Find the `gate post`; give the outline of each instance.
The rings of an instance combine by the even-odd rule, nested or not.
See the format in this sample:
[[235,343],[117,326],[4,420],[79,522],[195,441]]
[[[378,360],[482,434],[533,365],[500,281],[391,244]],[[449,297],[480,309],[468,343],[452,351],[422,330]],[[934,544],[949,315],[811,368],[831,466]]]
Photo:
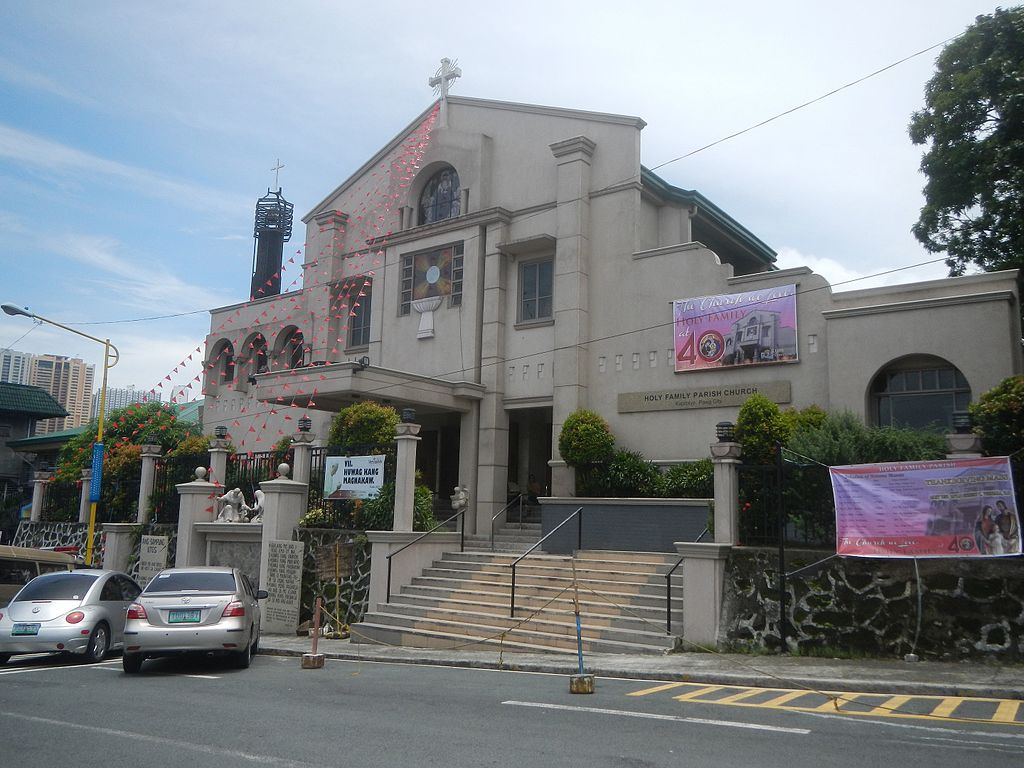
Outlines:
[[39,522],[41,519],[42,510],[44,502],[46,487],[54,475],[49,472],[35,472],[33,478],[33,488],[32,503],[30,517],[30,522]]
[[161,445],[145,444],[142,448],[141,459],[142,463],[137,511],[137,523],[142,524],[148,522],[150,501],[155,487],[156,471],[156,463],[161,454]]
[[221,487],[227,490],[226,483],[227,463],[230,441],[224,438],[215,438],[210,441],[209,453],[210,455],[210,475],[209,479],[212,483]]
[[406,409],[402,416],[403,421],[396,426],[397,457],[396,464],[393,532],[409,532],[413,531],[415,494],[415,469],[417,444],[421,438],[417,436],[422,426],[411,421],[416,415],[410,409]]
[[81,481],[82,485],[81,490],[78,522],[84,524],[88,523],[90,507],[90,488],[92,472],[91,468],[81,470]]
[[308,431],[302,431],[301,426],[299,431],[292,435],[291,447],[293,451],[293,458],[292,479],[296,482],[309,483],[314,435]]
[[196,479],[191,482],[175,485],[180,498],[175,566],[206,565],[205,539],[196,529],[196,523],[213,521],[218,486],[206,480],[207,472],[206,467],[198,467],[195,472]]
[[713,463],[714,495],[714,542],[722,544],[739,544],[739,499],[738,467],[741,462],[742,449],[739,443],[734,442],[731,430],[722,430],[723,423],[720,427],[719,442],[709,445]]

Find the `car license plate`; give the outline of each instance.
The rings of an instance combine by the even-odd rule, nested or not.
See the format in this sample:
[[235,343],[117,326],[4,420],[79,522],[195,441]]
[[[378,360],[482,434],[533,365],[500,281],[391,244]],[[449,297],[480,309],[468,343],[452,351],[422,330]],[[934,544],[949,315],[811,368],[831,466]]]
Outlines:
[[15,623],[11,631],[12,636],[33,636],[38,635],[40,627],[40,623]]
[[170,610],[168,620],[170,624],[189,623],[198,623],[201,617],[201,613],[199,609],[189,609],[187,610]]

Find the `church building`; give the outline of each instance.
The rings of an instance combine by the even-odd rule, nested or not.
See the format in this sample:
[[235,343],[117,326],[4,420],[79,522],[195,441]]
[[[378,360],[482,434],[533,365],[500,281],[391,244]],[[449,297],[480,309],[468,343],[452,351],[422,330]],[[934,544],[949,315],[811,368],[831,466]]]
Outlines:
[[868,423],[948,427],[954,413],[1008,376],[1023,372],[1016,272],[990,273],[884,288],[834,292],[824,279],[806,268],[778,270],[773,249],[697,191],[676,188],[641,165],[641,118],[451,96],[443,95],[306,215],[303,257],[281,258],[291,230],[291,206],[277,190],[261,200],[257,212],[257,253],[250,301],[213,310],[205,365],[206,429],[226,426],[238,450],[266,451],[308,414],[321,444],[333,413],[363,398],[413,410],[421,428],[417,462],[425,483],[445,499],[457,484],[471,489],[469,532],[489,530],[491,517],[533,474],[548,495],[573,495],[572,471],[560,460],[557,445],[561,424],[575,409],[592,409],[608,420],[618,445],[665,463],[706,457],[718,422],[734,421],[745,398],[758,391],[784,406],[850,410]]

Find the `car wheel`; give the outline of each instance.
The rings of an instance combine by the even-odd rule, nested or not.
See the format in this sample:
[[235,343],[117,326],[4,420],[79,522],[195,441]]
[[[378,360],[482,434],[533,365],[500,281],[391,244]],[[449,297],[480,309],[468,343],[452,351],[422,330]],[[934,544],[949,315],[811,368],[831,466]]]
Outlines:
[[255,644],[256,638],[252,637],[244,650],[237,653],[234,658],[235,666],[238,669],[245,669],[249,668],[253,656],[255,652]]
[[90,663],[97,663],[103,661],[108,654],[110,643],[109,627],[101,621],[94,629],[90,637],[85,656],[85,660]]
[[125,673],[130,674],[138,673],[141,669],[143,661],[143,656],[140,654],[124,653],[122,659],[123,669]]

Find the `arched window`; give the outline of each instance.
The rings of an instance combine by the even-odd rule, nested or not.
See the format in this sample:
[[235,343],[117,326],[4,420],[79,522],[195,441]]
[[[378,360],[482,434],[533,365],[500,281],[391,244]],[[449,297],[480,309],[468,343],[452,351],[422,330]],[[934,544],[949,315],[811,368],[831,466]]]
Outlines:
[[427,224],[460,216],[461,200],[460,184],[458,174],[452,167],[447,167],[433,175],[427,183],[420,196],[419,205],[419,224]]
[[305,357],[307,349],[304,342],[304,336],[301,330],[293,326],[283,329],[276,340],[272,367],[276,369],[293,369],[301,367],[307,362]]
[[206,384],[205,393],[216,396],[222,386],[227,388],[234,382],[235,374],[235,362],[234,349],[230,341],[224,340],[215,346],[207,366]]
[[971,399],[970,386],[961,372],[949,362],[937,357],[918,355],[899,360],[883,369],[875,378],[870,387],[875,420],[878,425],[947,431],[952,430],[952,415],[954,411],[966,411]]

